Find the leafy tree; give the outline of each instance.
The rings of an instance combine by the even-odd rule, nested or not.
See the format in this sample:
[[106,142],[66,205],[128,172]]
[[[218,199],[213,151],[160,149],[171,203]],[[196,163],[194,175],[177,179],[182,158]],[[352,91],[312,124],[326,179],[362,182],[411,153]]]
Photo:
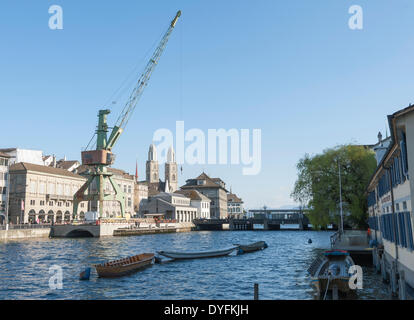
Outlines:
[[344,212],[344,222],[358,228],[365,228],[367,216],[367,204],[365,191],[370,178],[376,167],[375,155],[373,151],[362,146],[347,144],[324,150],[322,154],[319,154],[312,157],[307,154],[297,163],[298,174],[298,178],[295,184],[291,197],[302,205],[310,210],[309,219],[313,226],[317,228],[324,227],[333,222],[340,225],[340,217],[339,166],[341,171],[343,214]]

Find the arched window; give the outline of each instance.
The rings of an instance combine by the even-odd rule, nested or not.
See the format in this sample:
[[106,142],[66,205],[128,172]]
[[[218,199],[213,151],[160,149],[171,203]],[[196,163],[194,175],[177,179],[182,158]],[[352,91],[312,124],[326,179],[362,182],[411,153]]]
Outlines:
[[63,219],[62,215],[62,211],[58,210],[60,211],[57,211],[56,216],[56,221],[57,223],[61,223]]
[[54,217],[54,213],[53,210],[49,210],[48,213],[46,221],[49,223],[53,222]]

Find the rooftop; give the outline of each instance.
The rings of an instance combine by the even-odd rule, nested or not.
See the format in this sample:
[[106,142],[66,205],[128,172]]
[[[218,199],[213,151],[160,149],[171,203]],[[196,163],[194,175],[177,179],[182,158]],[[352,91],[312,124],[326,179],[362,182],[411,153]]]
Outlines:
[[[227,191],[224,187],[224,186],[220,184],[221,181],[224,185],[224,182],[219,178],[210,178],[207,174],[203,172],[204,173],[200,174],[197,178],[193,179],[189,179],[187,180],[185,185],[181,187],[181,189],[185,189],[204,188],[220,188],[226,191]],[[198,184],[197,181],[200,181],[198,180],[202,180],[206,182],[203,184]]]
[[236,195],[232,193],[228,193],[230,194],[227,194],[227,200],[230,202],[239,203],[243,203],[242,199],[240,198]]
[[39,172],[57,175],[65,176],[74,178],[78,178],[84,179],[84,177],[66,170],[65,169],[57,168],[46,166],[34,164],[22,162],[14,164],[10,167],[10,172],[29,171]]

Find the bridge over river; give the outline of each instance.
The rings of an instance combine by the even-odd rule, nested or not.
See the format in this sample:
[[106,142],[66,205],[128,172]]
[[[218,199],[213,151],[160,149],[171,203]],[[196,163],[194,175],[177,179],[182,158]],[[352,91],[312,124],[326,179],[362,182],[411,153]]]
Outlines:
[[265,210],[250,210],[249,212],[253,217],[240,219],[235,218],[223,219],[198,219],[193,221],[198,231],[199,230],[256,230],[260,229],[265,230],[280,230],[283,225],[297,225],[297,227],[291,229],[302,230],[309,230],[309,220],[306,214],[303,210]]

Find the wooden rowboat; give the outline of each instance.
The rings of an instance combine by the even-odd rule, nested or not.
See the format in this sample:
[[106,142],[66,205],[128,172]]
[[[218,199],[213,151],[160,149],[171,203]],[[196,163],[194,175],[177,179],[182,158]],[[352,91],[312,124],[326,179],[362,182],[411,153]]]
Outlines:
[[260,250],[262,250],[268,247],[268,246],[265,241],[261,241],[246,245],[237,245],[238,247],[238,254],[240,254],[252,252]]
[[139,270],[154,264],[154,253],[144,253],[137,255],[133,256],[100,264],[94,266],[96,269],[99,277],[116,277],[125,275]]
[[157,252],[158,254],[169,258],[178,260],[181,259],[188,259],[209,258],[218,257],[228,255],[232,252],[238,248],[236,247],[231,247],[233,248],[229,248],[215,251],[192,252],[179,252],[163,251],[159,251]]

